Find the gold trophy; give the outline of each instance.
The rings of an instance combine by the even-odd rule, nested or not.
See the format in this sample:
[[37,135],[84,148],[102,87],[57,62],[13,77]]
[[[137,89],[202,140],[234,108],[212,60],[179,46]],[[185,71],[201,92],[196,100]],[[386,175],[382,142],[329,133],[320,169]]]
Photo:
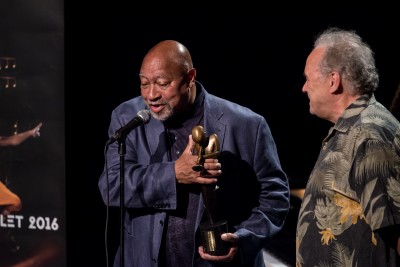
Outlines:
[[[229,250],[229,243],[221,239],[221,234],[228,232],[228,226],[226,220],[215,222],[217,215],[217,195],[218,185],[202,185],[202,195],[205,207],[205,211],[207,216],[207,221],[200,224],[201,238],[204,252],[213,255],[226,255]],[[207,171],[204,170],[204,161],[208,158],[218,158],[220,154],[220,146],[218,137],[215,133],[207,137],[203,127],[199,125],[192,128],[192,138],[195,143],[194,150],[193,152],[198,156],[196,164],[193,168],[194,171],[199,171],[203,177],[207,177]]]

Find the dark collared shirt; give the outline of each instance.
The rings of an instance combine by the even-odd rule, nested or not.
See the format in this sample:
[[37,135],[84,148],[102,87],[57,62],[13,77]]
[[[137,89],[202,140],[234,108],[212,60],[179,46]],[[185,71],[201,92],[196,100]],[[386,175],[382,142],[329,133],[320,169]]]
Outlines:
[[[200,189],[198,185],[177,184],[177,209],[168,213],[168,219],[167,224],[164,230],[166,230],[164,237],[165,243],[165,254],[162,260],[166,262],[159,266],[173,267],[182,266],[192,266],[193,257],[198,244],[195,244],[195,227],[196,217],[198,209],[200,196]],[[198,89],[199,91],[194,104],[191,109],[182,114],[175,116],[172,120],[168,120],[165,124],[165,131],[170,150],[170,160],[174,161],[179,158],[182,153],[185,149],[188,143],[188,139],[194,126],[202,124],[204,111],[203,107],[204,97],[202,90]]]

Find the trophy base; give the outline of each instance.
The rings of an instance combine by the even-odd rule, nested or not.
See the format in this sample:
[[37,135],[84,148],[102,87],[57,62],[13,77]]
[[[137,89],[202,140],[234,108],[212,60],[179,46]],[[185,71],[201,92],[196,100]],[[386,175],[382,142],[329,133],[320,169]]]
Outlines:
[[203,247],[203,251],[208,254],[216,256],[224,255],[228,254],[230,247],[230,243],[221,239],[221,234],[228,232],[228,226],[226,220],[214,223],[204,223],[200,224],[201,238],[202,243]]

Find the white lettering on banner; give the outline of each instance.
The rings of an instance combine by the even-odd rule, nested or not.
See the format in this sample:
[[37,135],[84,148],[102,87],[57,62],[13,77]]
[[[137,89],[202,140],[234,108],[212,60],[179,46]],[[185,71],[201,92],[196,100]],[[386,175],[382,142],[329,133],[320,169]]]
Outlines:
[[[29,222],[27,226],[29,230],[30,229],[39,230],[56,231],[59,229],[58,218],[56,217],[53,218],[40,216],[34,217],[36,216],[29,216]],[[19,215],[13,215],[13,214],[5,216],[5,215],[0,214],[0,228],[20,228],[24,227],[23,221],[24,217],[25,216]]]
[[43,217],[39,216],[39,217],[30,216],[29,219],[29,229],[50,230],[57,231],[59,227],[58,223],[57,222],[57,218],[53,218],[52,220],[48,217]]
[[21,215],[8,215],[6,216],[0,215],[0,227],[11,228],[15,228],[16,225],[18,227],[16,228],[21,228],[21,222],[23,218],[23,216]]

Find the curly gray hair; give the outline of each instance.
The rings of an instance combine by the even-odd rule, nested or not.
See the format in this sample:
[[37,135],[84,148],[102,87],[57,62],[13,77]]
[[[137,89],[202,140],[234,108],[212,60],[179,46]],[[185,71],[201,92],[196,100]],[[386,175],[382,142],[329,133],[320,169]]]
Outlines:
[[364,42],[360,36],[353,31],[343,30],[332,26],[318,35],[314,43],[314,48],[319,47],[325,47],[326,49],[324,57],[321,62],[320,69],[322,74],[327,74],[332,71],[338,71],[344,80],[348,82],[352,88],[350,88],[352,94],[359,94],[372,93],[377,89],[379,82],[379,76],[375,64],[374,53],[368,44]]

